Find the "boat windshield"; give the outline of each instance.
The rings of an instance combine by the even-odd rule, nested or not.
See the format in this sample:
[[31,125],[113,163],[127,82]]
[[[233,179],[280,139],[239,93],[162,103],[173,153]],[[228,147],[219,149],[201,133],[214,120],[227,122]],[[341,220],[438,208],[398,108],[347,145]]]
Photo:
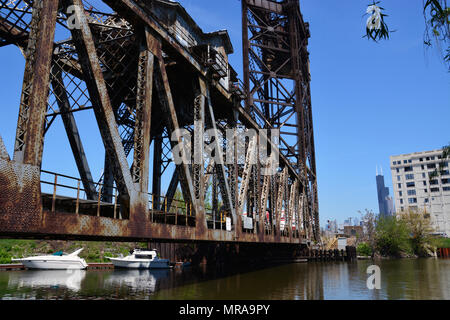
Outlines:
[[58,251],[52,254],[55,256],[62,256],[63,255],[63,251]]
[[137,259],[153,259],[153,255],[140,254],[136,254],[135,257]]

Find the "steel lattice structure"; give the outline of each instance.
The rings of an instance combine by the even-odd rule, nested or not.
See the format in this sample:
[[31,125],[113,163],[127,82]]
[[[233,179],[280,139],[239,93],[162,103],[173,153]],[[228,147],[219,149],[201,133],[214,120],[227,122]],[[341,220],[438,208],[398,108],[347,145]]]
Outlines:
[[244,72],[244,80],[245,90],[248,94],[245,103],[245,108],[262,128],[275,128],[280,130],[280,150],[299,175],[302,191],[307,197],[308,210],[313,218],[314,232],[319,233],[317,185],[315,161],[315,154],[311,102],[309,59],[307,48],[309,36],[309,24],[304,22],[300,9],[298,0],[268,1],[248,0],[242,2],[242,8]]
[[[232,47],[226,32],[204,33],[179,4],[170,1],[104,0],[111,12],[101,12],[82,0],[0,0],[0,47],[14,45],[20,48],[26,60],[13,155],[9,155],[0,136],[0,235],[7,236],[91,239],[255,242],[305,244],[312,240],[319,241],[318,205],[311,109],[309,64],[307,49],[309,31],[301,16],[298,0],[273,1],[243,0],[244,88],[240,88],[236,73],[227,62]],[[72,177],[43,170],[41,166],[45,136],[57,117],[61,117],[80,177]],[[103,175],[94,181],[74,113],[93,111],[105,152]],[[280,129],[280,146],[265,143],[272,153],[280,150],[276,175],[262,175],[263,167],[256,159],[262,148],[261,136],[250,136],[244,142],[245,152],[241,156],[234,147],[250,129]],[[214,149],[214,156],[207,158],[203,152],[180,153],[181,163],[174,164],[172,150],[183,143],[192,151],[207,147]],[[167,190],[162,191],[162,178],[165,174],[170,176]],[[208,137],[210,131],[223,133],[224,140]],[[232,220],[232,230],[227,229],[225,216]],[[193,133],[189,142],[182,132]],[[226,134],[234,128],[232,137]],[[225,161],[231,154],[233,161]],[[149,155],[153,147],[153,160]]]

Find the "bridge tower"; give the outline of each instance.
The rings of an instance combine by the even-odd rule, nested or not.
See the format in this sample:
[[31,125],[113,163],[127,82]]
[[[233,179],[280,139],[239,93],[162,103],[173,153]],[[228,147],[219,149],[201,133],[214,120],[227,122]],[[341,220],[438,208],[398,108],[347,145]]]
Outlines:
[[300,191],[305,199],[304,221],[305,227],[313,232],[315,240],[319,240],[319,224],[316,167],[311,102],[309,54],[307,48],[310,35],[308,23],[304,22],[300,9],[299,0],[280,0],[276,1],[260,0],[242,0],[242,27],[244,82],[244,87],[247,94],[245,102],[245,109],[262,128],[271,129],[278,129],[280,133],[280,151],[288,160],[302,180]]

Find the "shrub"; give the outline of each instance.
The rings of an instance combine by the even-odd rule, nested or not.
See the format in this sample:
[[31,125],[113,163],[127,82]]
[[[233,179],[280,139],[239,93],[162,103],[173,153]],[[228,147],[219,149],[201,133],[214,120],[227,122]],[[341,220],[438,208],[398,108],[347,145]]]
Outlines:
[[372,254],[372,250],[370,246],[365,242],[361,242],[357,247],[357,254],[361,256],[371,256]]
[[432,238],[430,241],[431,245],[435,248],[450,248],[450,238],[449,238],[435,237],[437,238]]
[[400,256],[404,252],[409,254],[413,252],[410,241],[409,236],[409,231],[405,221],[401,220],[397,220],[396,217],[380,217],[377,222],[376,228],[375,245],[377,250],[381,255],[386,256]]
[[411,209],[405,213],[401,215],[401,219],[406,225],[408,229],[410,237],[410,241],[412,249],[417,255],[422,256],[427,256],[428,252],[433,246],[432,235],[433,229],[431,225],[430,219],[425,216],[424,212],[420,211],[415,211]]
[[0,264],[7,264],[11,263],[12,254],[6,250],[2,248],[0,248]]

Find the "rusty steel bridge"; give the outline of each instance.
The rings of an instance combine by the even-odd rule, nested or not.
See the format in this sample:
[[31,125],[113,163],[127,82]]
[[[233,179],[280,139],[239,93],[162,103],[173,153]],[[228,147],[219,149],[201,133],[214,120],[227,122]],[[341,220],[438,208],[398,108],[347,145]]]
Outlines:
[[[13,154],[9,154],[0,135],[0,237],[129,241],[165,241],[169,242],[206,241],[235,243],[306,244],[320,240],[314,141],[311,105],[308,43],[310,27],[303,20],[298,0],[242,0],[243,77],[241,82],[228,62],[228,56],[234,50],[226,30],[204,33],[179,3],[161,0],[102,0],[110,10],[98,10],[86,0],[0,0],[0,47],[16,45],[26,59]],[[260,146],[260,138],[248,138],[243,159],[238,159],[236,150],[233,162],[220,161],[238,138],[236,134],[230,139],[204,141],[215,149],[215,156],[192,164],[182,153],[183,163],[174,165],[171,150],[184,139],[178,129],[184,129],[202,138],[210,128],[222,133],[231,128],[244,134],[250,129],[276,129],[280,131],[279,143],[265,146],[272,152],[280,151],[276,175],[262,175],[263,165],[254,159]],[[72,175],[61,174],[42,167],[45,137],[57,117],[61,118],[78,171]],[[98,146],[102,158],[87,159],[75,117],[76,112],[91,112],[104,145]],[[104,169],[100,179],[94,179],[89,163],[100,161]],[[162,190],[162,175],[169,175],[167,190]],[[191,148],[202,147],[192,138]],[[8,61],[2,60],[0,68],[4,69]]]

